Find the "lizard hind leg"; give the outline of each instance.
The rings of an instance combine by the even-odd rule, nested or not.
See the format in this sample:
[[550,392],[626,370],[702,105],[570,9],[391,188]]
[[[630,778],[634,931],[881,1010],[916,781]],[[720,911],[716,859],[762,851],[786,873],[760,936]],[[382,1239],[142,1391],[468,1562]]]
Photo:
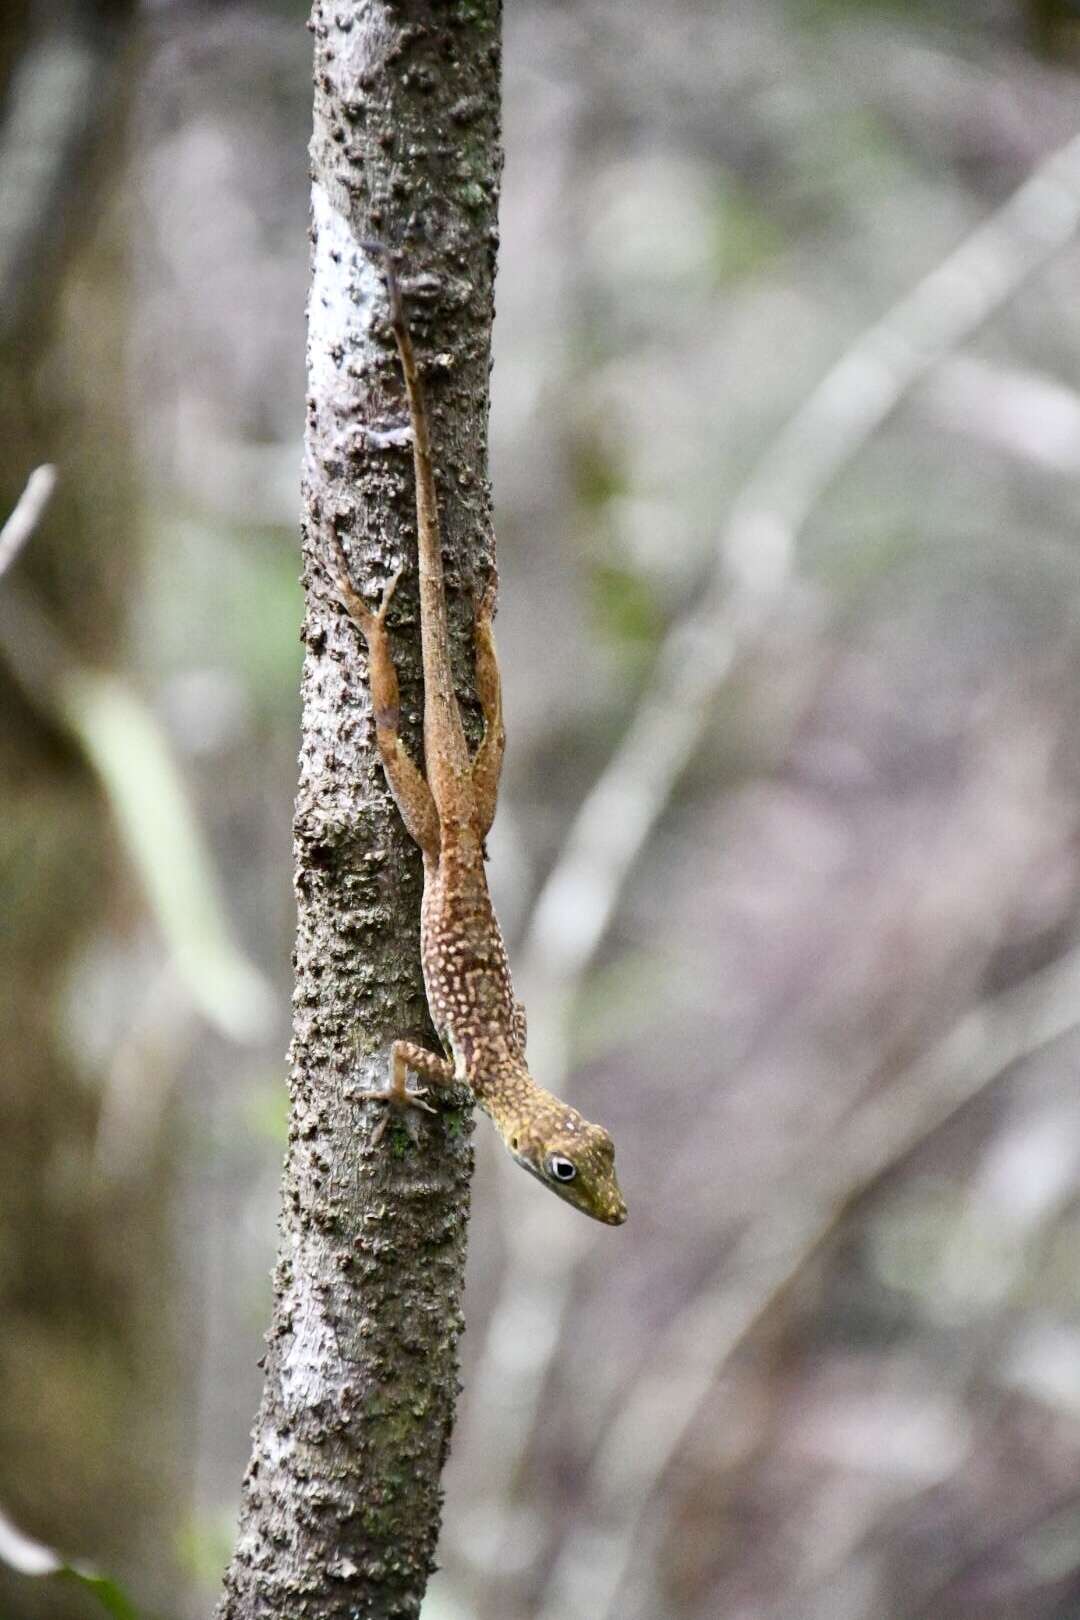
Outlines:
[[494,578],[487,586],[477,608],[474,623],[475,683],[484,718],[484,734],[472,762],[472,777],[478,835],[483,839],[489,833],[495,814],[505,741],[500,674],[492,628],[495,607],[496,587]]
[[369,654],[369,676],[377,743],[387,781],[408,832],[425,854],[437,855],[440,847],[438,813],[428,784],[399,737],[400,703],[398,681],[385,620],[403,570],[399,568],[387,583],[378,611],[370,609],[349,582],[347,560],[339,540],[335,537],[339,567],[332,580],[338,598],[364,636]]
[[453,1064],[413,1042],[397,1040],[391,1046],[389,1085],[383,1089],[365,1089],[354,1093],[357,1100],[381,1102],[387,1106],[387,1111],[376,1127],[371,1139],[374,1146],[380,1142],[394,1113],[401,1114],[412,1108],[432,1114],[438,1112],[426,1102],[427,1088],[408,1089],[406,1081],[409,1068],[438,1084],[453,1085],[455,1081]]

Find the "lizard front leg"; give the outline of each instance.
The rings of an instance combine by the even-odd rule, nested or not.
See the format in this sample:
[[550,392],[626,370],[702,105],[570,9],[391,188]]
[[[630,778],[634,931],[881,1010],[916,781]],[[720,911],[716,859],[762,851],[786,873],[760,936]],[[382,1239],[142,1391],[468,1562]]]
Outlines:
[[[427,1088],[408,1089],[406,1081],[409,1068],[438,1084],[455,1085],[454,1064],[411,1041],[397,1040],[391,1046],[389,1085],[384,1089],[364,1089],[354,1094],[357,1099],[384,1103],[390,1109],[400,1112],[413,1108],[435,1114],[436,1110],[423,1100],[427,1093]],[[390,1119],[388,1112],[379,1123],[372,1136],[372,1142],[375,1146],[381,1141]]]
[[505,740],[501,691],[501,678],[492,630],[495,605],[496,586],[493,579],[487,586],[477,609],[474,626],[475,666],[475,683],[484,718],[484,735],[473,759],[472,770],[477,835],[483,840],[490,831],[495,815]]
[[440,845],[438,813],[428,784],[404,746],[398,732],[400,713],[399,687],[386,627],[386,616],[402,572],[400,568],[387,583],[379,609],[373,612],[351,586],[344,549],[334,536],[340,570],[332,578],[338,598],[365,637],[369,658],[369,676],[377,744],[387,781],[408,832],[426,855],[438,855]]

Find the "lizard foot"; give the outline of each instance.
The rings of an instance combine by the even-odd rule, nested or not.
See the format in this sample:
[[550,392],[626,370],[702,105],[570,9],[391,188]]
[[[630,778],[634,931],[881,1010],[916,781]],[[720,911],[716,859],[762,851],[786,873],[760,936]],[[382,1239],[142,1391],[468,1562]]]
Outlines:
[[414,1135],[410,1110],[418,1110],[435,1115],[438,1111],[422,1099],[427,1095],[427,1088],[422,1087],[409,1091],[390,1087],[378,1090],[370,1089],[357,1091],[354,1095],[356,1100],[379,1102],[385,1105],[386,1111],[374,1130],[371,1140],[373,1146],[377,1146],[381,1141],[394,1113],[402,1115],[411,1136]]
[[330,572],[330,584],[334,596],[362,631],[367,639],[384,630],[388,611],[404,571],[404,567],[399,567],[387,582],[378,609],[372,610],[359,595],[351,584],[349,563],[339,536],[334,532],[332,540],[336,555],[337,569]]

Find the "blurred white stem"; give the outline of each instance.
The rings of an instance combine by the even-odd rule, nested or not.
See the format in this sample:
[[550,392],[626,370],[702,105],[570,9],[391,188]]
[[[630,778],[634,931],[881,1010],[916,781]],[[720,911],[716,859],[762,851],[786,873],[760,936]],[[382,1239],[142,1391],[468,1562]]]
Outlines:
[[190,803],[167,736],[156,717],[129,683],[80,662],[30,594],[12,580],[0,596],[0,654],[30,701],[73,733],[106,793],[127,853],[142,880],[147,899],[171,951],[177,971],[201,1013],[228,1038],[240,1044],[259,1045],[273,1012],[274,997],[268,981],[234,939],[210,852]]
[[56,485],[58,471],[52,464],[42,464],[31,473],[19,500],[0,530],[0,577],[6,572],[36,529]]
[[920,392],[919,403],[936,425],[1043,471],[1074,477],[1080,472],[1080,393],[1057,379],[1035,371],[1010,367],[967,356],[955,357],[935,369]]

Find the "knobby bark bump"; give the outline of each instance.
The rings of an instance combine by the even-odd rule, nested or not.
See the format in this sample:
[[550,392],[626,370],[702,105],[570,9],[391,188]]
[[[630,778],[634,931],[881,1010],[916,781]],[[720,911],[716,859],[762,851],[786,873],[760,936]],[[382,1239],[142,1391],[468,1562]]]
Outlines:
[[415,513],[405,407],[377,261],[364,244],[375,237],[401,251],[400,265],[431,406],[459,689],[467,696],[472,595],[494,566],[485,431],[499,170],[499,0],[340,0],[314,6],[315,88],[312,158],[312,252],[304,490],[306,616],[300,779],[294,829],[298,919],[289,1144],[282,1188],[281,1240],[263,1394],[243,1493],[240,1530],[220,1611],[222,1619],[416,1616],[435,1554],[444,1463],[455,1403],[471,1153],[467,1107],[447,1106],[421,1124],[416,1143],[396,1124],[376,1149],[370,1144],[378,1107],[357,1101],[358,1089],[383,1084],[389,1044],[397,1036],[432,1042],[418,959],[419,857],[404,832],[377,764],[362,642],[328,586],[332,531],[350,554],[356,585],[374,601],[399,561],[408,568],[391,615],[408,744],[421,757]]

